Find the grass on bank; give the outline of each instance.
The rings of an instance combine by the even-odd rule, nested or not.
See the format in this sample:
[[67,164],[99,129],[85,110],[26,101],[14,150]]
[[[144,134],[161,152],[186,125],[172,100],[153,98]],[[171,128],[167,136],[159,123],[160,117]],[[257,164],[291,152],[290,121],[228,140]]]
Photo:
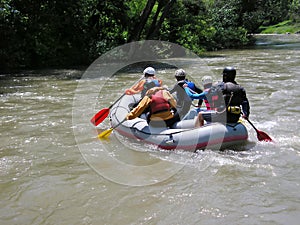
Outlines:
[[300,23],[294,23],[290,20],[287,20],[272,26],[260,26],[261,34],[284,34],[289,33],[291,34],[300,33]]

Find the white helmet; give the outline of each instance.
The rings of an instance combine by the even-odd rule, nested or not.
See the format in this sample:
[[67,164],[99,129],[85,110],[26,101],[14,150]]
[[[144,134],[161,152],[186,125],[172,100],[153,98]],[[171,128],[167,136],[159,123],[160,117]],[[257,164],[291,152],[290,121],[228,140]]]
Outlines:
[[147,67],[143,72],[144,76],[146,74],[151,75],[155,75],[155,69],[152,67]]
[[181,69],[179,69],[175,71],[175,75],[176,79],[178,77],[184,77],[185,79],[186,74],[185,70]]
[[209,84],[213,83],[212,78],[211,76],[205,76],[202,78],[202,82],[203,86]]

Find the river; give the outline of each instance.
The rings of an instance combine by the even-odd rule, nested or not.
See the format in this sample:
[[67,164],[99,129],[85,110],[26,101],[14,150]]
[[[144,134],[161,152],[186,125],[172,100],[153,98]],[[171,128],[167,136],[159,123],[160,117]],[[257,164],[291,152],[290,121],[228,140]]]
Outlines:
[[[297,225],[300,219],[300,140],[299,136],[300,120],[299,91],[300,67],[300,36],[294,35],[283,36],[262,36],[258,38],[257,47],[238,50],[227,50],[208,53],[199,59],[190,58],[176,59],[177,65],[189,72],[189,78],[199,84],[202,76],[211,75],[214,80],[221,80],[221,70],[226,66],[235,66],[237,70],[237,82],[245,87],[251,107],[250,119],[258,129],[267,133],[275,141],[271,143],[259,142],[252,127],[245,121],[249,134],[249,142],[242,151],[213,151],[209,149],[195,153],[183,152],[179,150],[173,152],[161,151],[141,143],[132,143],[113,132],[108,140],[100,141],[96,138],[97,131],[88,120],[98,111],[109,106],[129,87],[141,76],[141,71],[120,72],[117,76],[80,79],[84,71],[80,70],[54,70],[26,71],[16,74],[0,74],[1,135],[0,140],[0,221],[1,225],[26,224],[192,224],[214,225],[219,223],[237,225],[241,224],[254,225],[258,224]],[[163,80],[166,85],[171,86],[174,82],[173,74],[175,69],[159,67],[157,76]],[[110,127],[107,119],[100,124],[99,129],[104,130]]]

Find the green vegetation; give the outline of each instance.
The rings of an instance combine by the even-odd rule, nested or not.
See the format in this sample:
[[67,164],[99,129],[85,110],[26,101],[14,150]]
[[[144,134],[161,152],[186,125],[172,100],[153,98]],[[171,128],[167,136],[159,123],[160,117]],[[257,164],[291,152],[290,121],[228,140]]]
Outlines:
[[269,26],[268,27],[262,26],[259,28],[263,31],[260,32],[263,34],[282,34],[291,33],[289,34],[299,33],[300,31],[300,23],[294,23],[290,20],[289,20],[282,22],[275,25]]
[[256,0],[168,0],[79,0],[47,1],[27,0],[0,0],[0,31],[1,35],[0,48],[0,69],[20,68],[55,67],[65,67],[77,65],[88,65],[102,54],[117,46],[134,41],[145,40],[161,40],[179,44],[198,54],[202,52],[227,48],[236,48],[252,44],[250,34],[259,32],[261,26],[271,26],[283,21],[289,20],[299,24],[300,7],[299,0],[270,0],[264,1]]

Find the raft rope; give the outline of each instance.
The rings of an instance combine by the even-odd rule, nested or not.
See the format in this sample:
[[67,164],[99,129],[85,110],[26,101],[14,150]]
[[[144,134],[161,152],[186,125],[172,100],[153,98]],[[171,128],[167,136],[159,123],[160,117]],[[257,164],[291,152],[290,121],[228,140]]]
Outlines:
[[233,92],[231,92],[230,98],[228,102],[228,103],[225,108],[221,111],[220,112],[216,111],[216,114],[221,114],[225,112],[226,110],[227,112],[227,109],[231,102],[233,96]]
[[[171,136],[175,134],[186,132],[198,129],[200,128],[198,127],[187,129],[185,129],[178,131],[166,134],[156,133],[150,133],[139,129],[135,127],[134,126],[143,121],[137,121],[137,122],[133,124],[133,126],[129,127],[130,126],[121,125],[130,129],[130,130],[134,130],[134,134],[136,130],[137,131],[146,135],[163,136]],[[120,123],[120,120],[117,118],[116,113],[116,109],[119,108],[124,108],[129,114],[130,110],[126,107],[122,106],[120,106],[121,101],[120,100],[115,108],[114,113],[112,110],[110,117],[110,121],[112,117],[115,117],[118,123]],[[234,128],[235,127],[239,124],[241,124],[238,122],[232,125],[230,124],[226,124],[229,126]],[[233,95],[233,91],[230,98],[229,101],[230,104]],[[133,97],[135,102],[138,100],[136,98],[133,94],[132,97]],[[209,126],[209,124],[207,124],[201,127]],[[224,113],[227,108],[227,106],[224,111]],[[176,128],[169,128],[172,129],[176,129]],[[178,128],[177,129],[181,129],[182,128]],[[223,112],[218,112],[221,113]]]
[[[186,129],[170,133],[166,134],[156,133],[150,133],[139,129],[135,127],[134,126],[139,123],[143,121],[138,121],[131,127],[126,127],[132,130],[135,130],[139,132],[147,135],[162,136],[168,136],[176,134],[185,132],[190,131],[197,129],[199,128]],[[175,128],[169,128],[172,129],[177,129]],[[179,129],[181,128],[176,128]]]

